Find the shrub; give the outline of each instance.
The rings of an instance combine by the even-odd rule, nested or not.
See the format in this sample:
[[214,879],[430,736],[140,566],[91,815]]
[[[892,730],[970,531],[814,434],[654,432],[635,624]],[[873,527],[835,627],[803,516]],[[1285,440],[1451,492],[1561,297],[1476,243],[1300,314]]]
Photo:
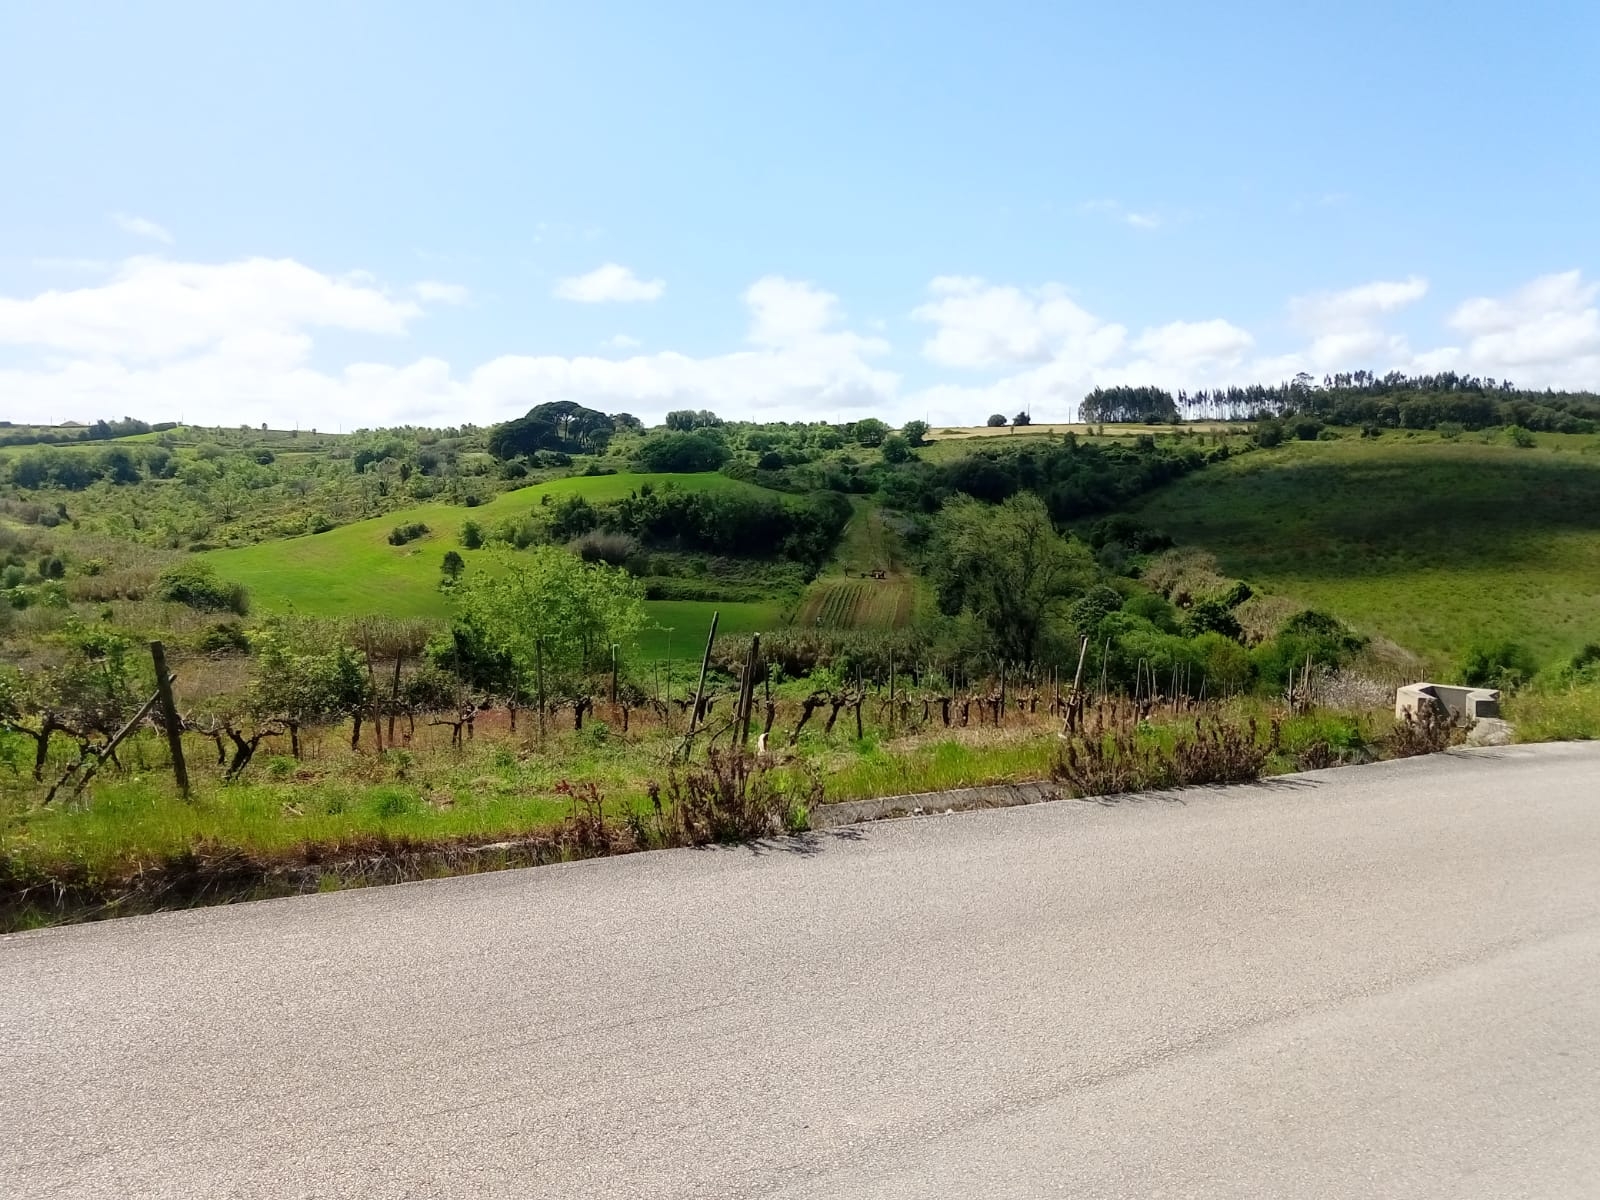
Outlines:
[[1324,427],[1321,421],[1314,418],[1298,418],[1290,427],[1296,439],[1303,441],[1313,441],[1317,440]]
[[991,428],[1000,427],[1005,427],[1008,423],[1008,419],[1002,414],[996,413],[990,415],[986,421],[986,425]]
[[1256,723],[1253,717],[1242,727],[1219,718],[1202,719],[1196,718],[1193,735],[1180,738],[1174,746],[1174,775],[1180,784],[1194,785],[1250,782],[1260,778],[1270,750],[1258,740]]
[[1183,630],[1186,636],[1193,637],[1206,633],[1217,633],[1235,641],[1243,636],[1241,624],[1224,600],[1204,600],[1194,604],[1184,619]]
[[198,641],[198,647],[202,652],[210,654],[245,653],[249,651],[250,645],[248,638],[241,624],[235,621],[221,621],[208,626],[202,633]]
[[396,526],[387,537],[389,544],[396,546],[401,546],[424,536],[430,532],[428,527],[419,521]]
[[1477,643],[1469,648],[1462,660],[1459,670],[1462,681],[1469,686],[1493,688],[1514,691],[1529,681],[1536,672],[1537,666],[1528,650],[1518,643],[1507,641]]
[[1511,425],[1506,428],[1506,436],[1513,446],[1520,448],[1533,448],[1536,444],[1536,439],[1531,431],[1519,425]]
[[470,550],[476,550],[483,546],[485,539],[483,530],[479,523],[473,520],[467,520],[462,523],[460,530],[460,541],[463,548]]
[[1258,445],[1264,448],[1271,448],[1279,445],[1285,440],[1285,431],[1283,425],[1276,420],[1269,419],[1259,422],[1255,431],[1255,439]]
[[1158,593],[1141,591],[1126,600],[1122,607],[1123,611],[1144,619],[1163,633],[1174,633],[1178,631],[1179,625],[1177,615],[1172,605]]
[[[710,749],[705,764],[692,764],[670,772],[668,788],[674,839],[694,845],[765,838],[785,832],[802,832],[809,826],[809,806],[822,802],[820,777],[809,776],[805,796],[793,796],[780,784],[764,761],[737,747],[727,750]],[[651,793],[660,814],[659,786],[651,784]]]
[[1077,736],[1062,741],[1052,764],[1052,779],[1066,784],[1078,796],[1110,795],[1178,786],[1247,782],[1261,778],[1271,748],[1260,740],[1254,718],[1242,726],[1218,717],[1196,718],[1191,732],[1180,733],[1169,751],[1155,743],[1141,745],[1137,726],[1124,725],[1108,733]]
[[1398,721],[1386,741],[1386,748],[1392,757],[1399,758],[1438,753],[1465,740],[1465,730],[1453,722],[1443,704],[1424,705],[1420,713],[1407,712],[1402,720]]
[[728,459],[730,453],[722,440],[715,434],[703,430],[694,432],[670,432],[651,436],[644,441],[636,452],[636,463],[642,470],[665,473],[688,473],[718,470]]
[[622,566],[639,551],[638,541],[627,534],[591,531],[568,543],[568,549],[577,554],[584,562],[591,563],[603,562],[615,566]]
[[155,594],[157,599],[183,604],[199,611],[231,611],[241,616],[247,614],[249,607],[247,590],[240,584],[219,580],[211,563],[201,560],[191,560],[166,568],[157,579]]
[[1588,643],[1579,650],[1557,676],[1559,682],[1591,684],[1600,682],[1600,644]]
[[1255,648],[1251,655],[1256,671],[1264,683],[1274,688],[1285,686],[1293,674],[1303,671],[1308,659],[1315,666],[1340,667],[1366,644],[1366,639],[1352,631],[1335,617],[1315,610],[1305,610],[1290,617],[1280,629],[1276,637]]

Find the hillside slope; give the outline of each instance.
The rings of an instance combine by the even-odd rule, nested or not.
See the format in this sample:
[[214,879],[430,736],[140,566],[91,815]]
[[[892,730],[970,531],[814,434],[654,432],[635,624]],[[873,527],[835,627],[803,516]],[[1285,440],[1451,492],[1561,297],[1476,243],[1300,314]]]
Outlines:
[[[469,519],[487,529],[506,519],[524,516],[546,496],[580,495],[595,502],[623,497],[643,484],[689,490],[745,491],[767,495],[778,494],[716,473],[665,475],[627,473],[614,475],[570,478],[512,491],[474,509],[445,504],[420,505],[317,534],[206,553],[222,577],[248,587],[254,611],[265,613],[290,611],[327,616],[448,617],[450,606],[438,586],[444,552],[456,548],[466,559],[469,571],[484,560],[484,552],[461,549],[460,526]],[[669,645],[674,658],[699,654],[695,639],[701,637],[713,608],[720,609],[725,633],[769,629],[779,623],[782,604],[750,602],[651,601],[645,606],[654,622],[680,630]],[[406,523],[424,523],[430,532],[406,545],[394,546],[386,541],[391,530]],[[664,655],[668,644],[663,628],[642,638],[646,654]]]
[[1448,669],[1474,641],[1508,639],[1523,643],[1545,664],[1600,638],[1600,438],[1540,434],[1533,449],[1470,433],[1454,441],[1421,435],[1297,443],[1237,458],[1183,479],[1151,497],[1138,511],[1144,520],[1185,544],[1210,550],[1225,571],[1263,590],[1333,612],[1369,634],[1381,635],[1423,656],[1434,669]]

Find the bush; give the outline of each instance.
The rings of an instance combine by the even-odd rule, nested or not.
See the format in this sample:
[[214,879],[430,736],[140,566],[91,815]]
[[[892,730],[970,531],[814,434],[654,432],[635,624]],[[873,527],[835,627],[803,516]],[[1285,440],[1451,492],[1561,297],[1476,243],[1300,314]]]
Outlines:
[[485,539],[483,530],[479,523],[473,520],[467,520],[462,523],[460,530],[460,541],[463,548],[470,550],[476,550],[483,546]]
[[1240,622],[1224,600],[1205,600],[1194,604],[1184,619],[1183,634],[1192,638],[1205,633],[1216,633],[1233,640],[1242,638],[1243,632]]
[[1170,634],[1178,632],[1179,624],[1176,612],[1171,604],[1157,593],[1141,591],[1130,597],[1123,603],[1123,611],[1144,619],[1161,632]]
[[1179,733],[1170,750],[1153,743],[1141,743],[1138,727],[1126,725],[1104,734],[1078,735],[1063,741],[1052,762],[1051,775],[1078,797],[1110,795],[1180,786],[1248,782],[1260,779],[1271,749],[1261,741],[1254,718],[1242,725],[1218,717],[1196,718],[1191,732]]
[[388,536],[389,545],[400,546],[422,537],[429,533],[429,529],[424,523],[415,522],[396,526]]
[[729,452],[722,440],[714,434],[703,430],[692,432],[670,432],[651,436],[644,441],[636,452],[635,463],[644,471],[664,473],[691,473],[717,470],[729,459]]
[[602,562],[614,566],[622,566],[638,553],[639,545],[636,539],[625,534],[596,531],[591,531],[568,543],[568,549],[575,553],[586,563]]
[[997,413],[989,416],[986,421],[987,426],[993,428],[1006,426],[1008,422],[1007,418],[1002,414]]
[[1279,445],[1285,440],[1285,431],[1283,425],[1275,420],[1265,420],[1258,423],[1255,432],[1255,439],[1258,445],[1264,448],[1271,448]]
[[236,621],[221,621],[208,626],[198,639],[198,647],[203,653],[214,654],[247,653],[250,648],[248,637],[241,624]]
[[1465,737],[1465,729],[1453,722],[1443,704],[1436,703],[1422,707],[1421,713],[1414,714],[1408,710],[1386,739],[1386,749],[1391,757],[1402,758],[1437,753],[1461,743]]
[[1460,677],[1465,684],[1472,687],[1496,688],[1507,691],[1514,691],[1528,682],[1536,672],[1537,667],[1530,653],[1520,644],[1508,641],[1478,643],[1469,648],[1460,665]]
[[[673,829],[664,831],[668,840],[696,845],[757,839],[788,832],[802,832],[809,826],[809,807],[823,801],[821,781],[813,775],[806,783],[806,795],[793,796],[761,759],[737,747],[727,750],[709,749],[706,762],[670,771],[668,789]],[[659,786],[651,784],[650,793],[661,815]]]
[[217,578],[214,567],[208,562],[192,560],[166,568],[158,578],[155,593],[157,599],[183,604],[199,611],[231,611],[241,616],[247,614],[249,607],[247,590],[240,584],[223,581]]
[[1513,425],[1506,428],[1506,435],[1513,446],[1526,449],[1536,446],[1536,439],[1531,431],[1518,425]]

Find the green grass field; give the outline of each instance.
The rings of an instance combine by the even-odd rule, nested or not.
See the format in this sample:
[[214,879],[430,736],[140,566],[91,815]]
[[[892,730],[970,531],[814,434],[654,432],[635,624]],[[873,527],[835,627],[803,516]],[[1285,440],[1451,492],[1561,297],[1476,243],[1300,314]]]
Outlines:
[[1475,640],[1508,639],[1523,643],[1546,665],[1600,638],[1600,438],[1540,434],[1536,448],[1522,449],[1472,433],[1450,442],[1430,433],[1410,438],[1388,434],[1382,440],[1297,443],[1240,457],[1184,479],[1154,495],[1140,510],[1143,518],[1184,544],[1210,550],[1225,570],[1262,590],[1333,612],[1366,633],[1383,636],[1423,656],[1434,670],[1448,669]]
[[[580,495],[596,502],[622,498],[644,483],[688,489],[773,493],[716,473],[679,475],[626,474],[568,478],[506,493],[475,509],[443,504],[420,505],[317,534],[206,553],[222,577],[246,585],[255,613],[297,612],[309,615],[347,617],[371,615],[444,619],[451,613],[447,598],[439,589],[441,559],[447,550],[457,549],[468,563],[468,572],[488,561],[486,552],[460,549],[459,534],[462,523],[470,518],[485,527],[531,512],[543,495]],[[640,653],[649,659],[665,658],[669,648],[673,658],[693,658],[701,654],[712,611],[721,610],[721,632],[744,633],[774,629],[784,622],[784,603],[775,600],[755,602],[646,601],[651,627],[641,636]],[[430,533],[398,548],[385,540],[393,527],[415,521],[428,525]]]
[[[205,554],[222,576],[249,587],[253,603],[261,612],[294,611],[326,616],[388,615],[400,617],[444,616],[448,608],[437,587],[443,553],[459,547],[460,526],[470,518],[485,528],[532,511],[544,496],[580,495],[594,501],[618,500],[645,483],[697,490],[766,491],[715,473],[680,475],[625,474],[568,478],[505,493],[474,509],[446,504],[419,505],[320,533]],[[427,525],[430,533],[398,548],[387,543],[387,536],[396,526],[415,522]],[[470,567],[482,559],[482,552],[461,550]]]

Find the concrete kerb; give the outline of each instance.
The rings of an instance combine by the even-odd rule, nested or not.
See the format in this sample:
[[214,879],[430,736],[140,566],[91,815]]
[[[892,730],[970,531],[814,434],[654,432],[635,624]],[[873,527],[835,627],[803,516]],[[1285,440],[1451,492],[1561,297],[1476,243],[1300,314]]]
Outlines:
[[810,815],[813,828],[823,829],[871,821],[887,817],[1021,806],[1072,798],[1056,785],[1046,782],[1022,783],[984,786],[824,804],[812,810]]

